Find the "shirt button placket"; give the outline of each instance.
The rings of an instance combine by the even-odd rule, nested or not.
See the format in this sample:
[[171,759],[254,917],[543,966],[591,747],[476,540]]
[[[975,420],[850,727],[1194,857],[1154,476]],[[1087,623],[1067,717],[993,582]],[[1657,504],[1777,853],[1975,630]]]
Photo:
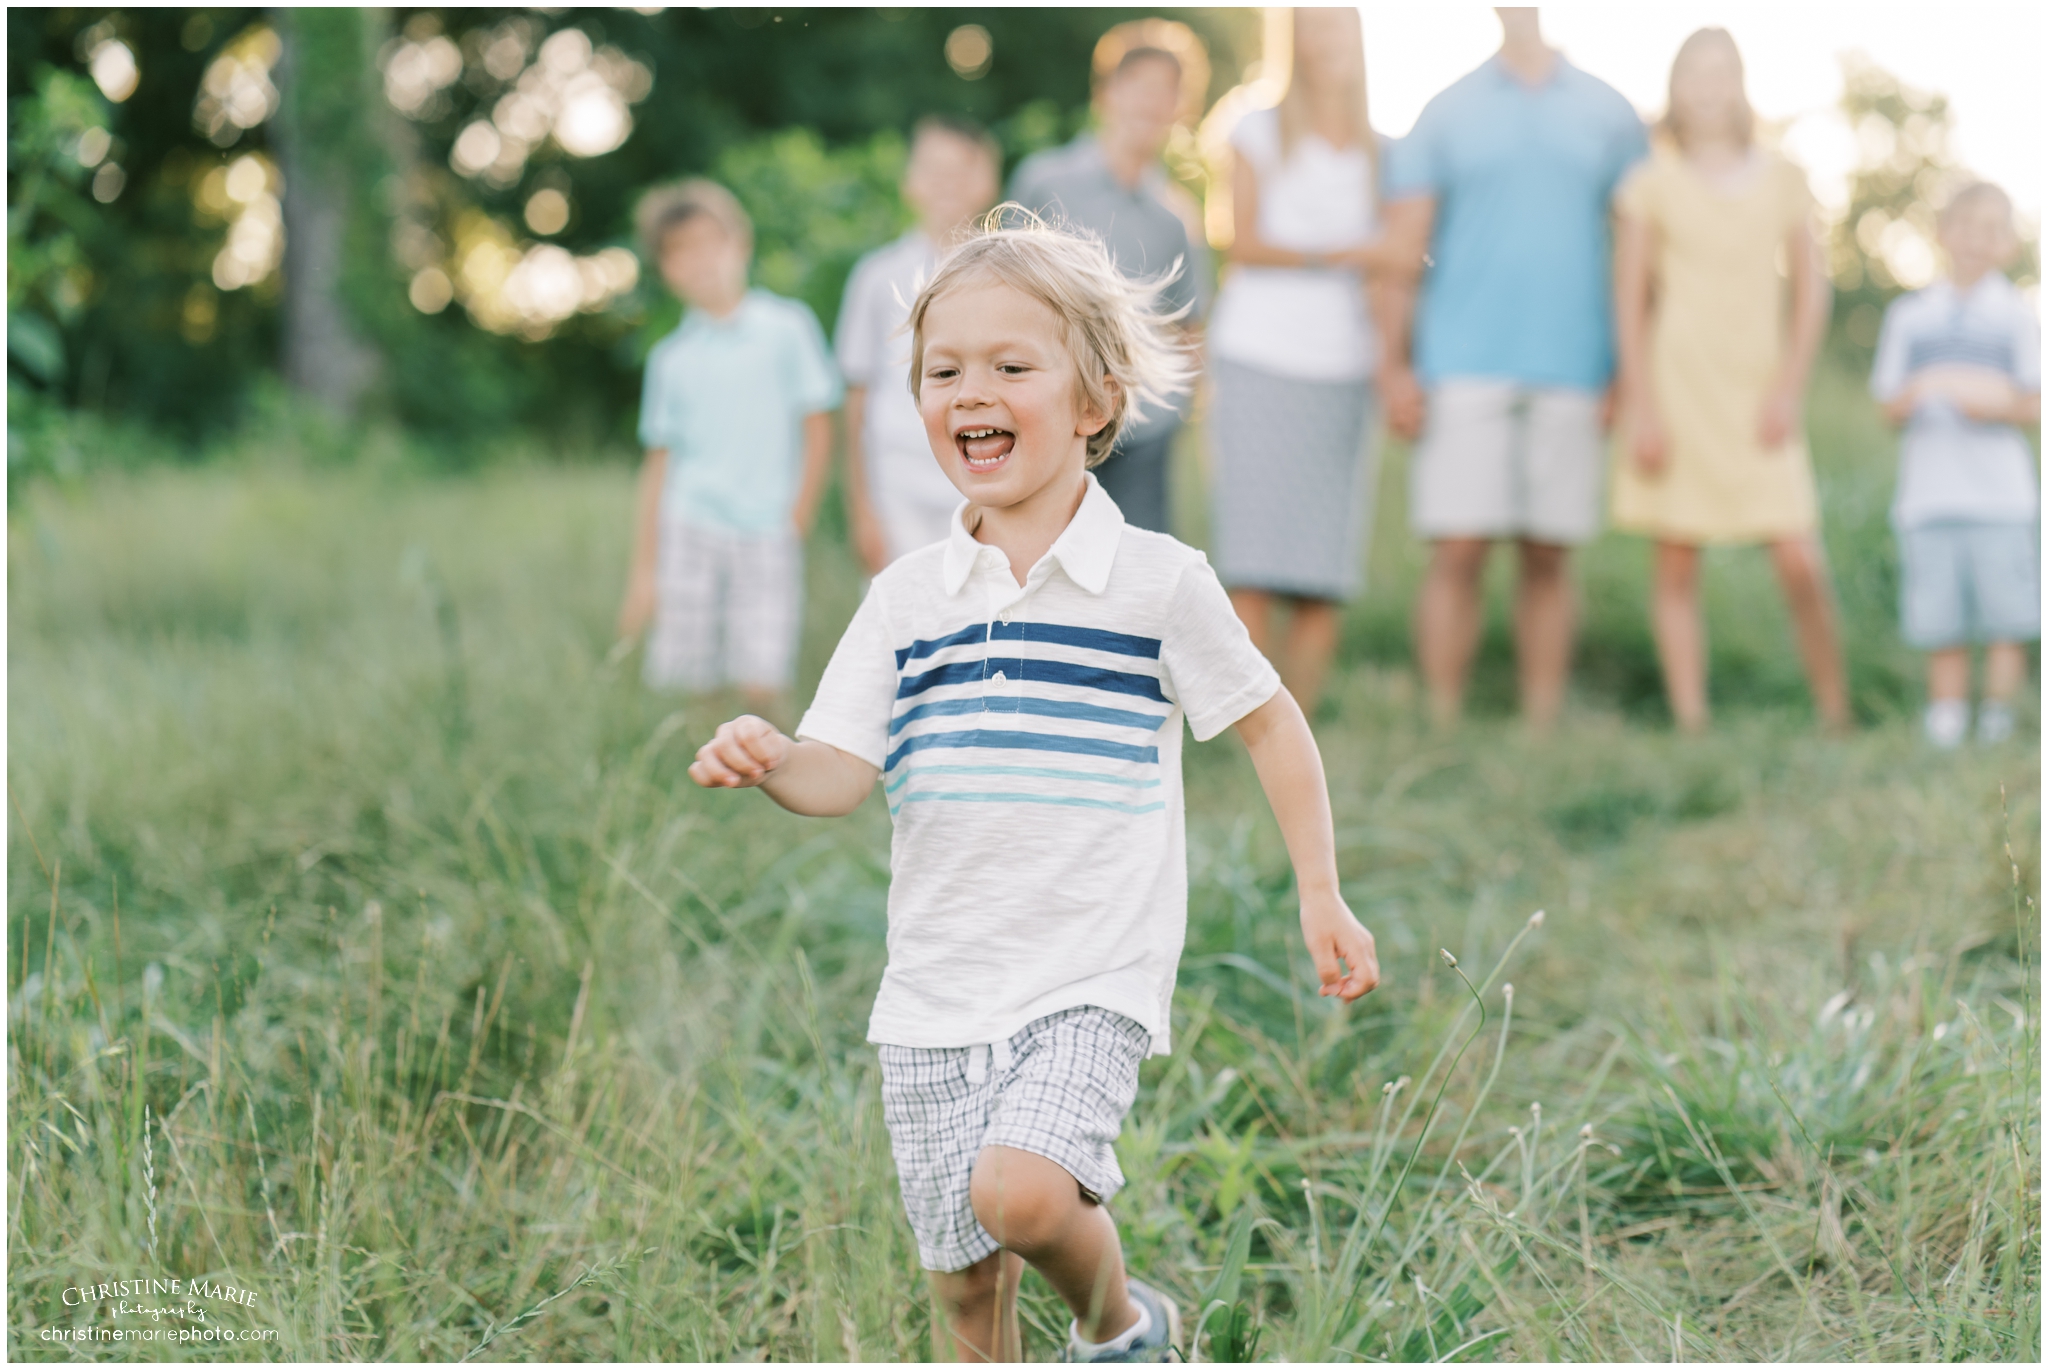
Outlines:
[[[1010,682],[1005,670],[997,669],[986,676],[983,706],[984,712],[989,711],[988,694],[993,693],[1008,695]],[[1007,627],[1012,623],[1016,610],[1015,604],[1011,603],[998,609],[995,615],[996,621]],[[995,644],[992,624],[989,638],[991,647]]]

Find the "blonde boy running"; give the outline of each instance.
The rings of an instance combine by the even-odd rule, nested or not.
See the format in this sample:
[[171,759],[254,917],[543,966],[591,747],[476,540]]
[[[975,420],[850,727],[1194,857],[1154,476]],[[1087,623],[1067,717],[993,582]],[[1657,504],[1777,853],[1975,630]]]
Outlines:
[[1339,895],[1330,810],[1319,752],[1300,710],[1251,643],[1200,551],[1129,525],[1091,473],[1140,404],[1155,404],[1187,380],[1155,302],[1160,284],[1124,280],[1098,242],[1037,227],[989,231],[949,255],[911,308],[911,385],[937,462],[964,497],[942,542],[905,555],[876,576],[792,741],[758,717],[735,718],[699,751],[690,775],[704,787],[759,786],[787,810],[816,816],[850,813],[881,778],[894,820],[887,965],[869,1027],[882,1061],[884,1110],[911,1223],[962,1360],[1020,1359],[1015,1294],[1024,1261],[1039,1269],[1073,1311],[1069,1360],[1163,1360],[1179,1337],[1177,1310],[1126,1272],[1107,1202],[1124,1183],[1112,1149],[1147,1055],[1169,1050],[1170,998],[1185,930],[1186,882],[1180,752],[1183,717],[1201,741],[1234,724],[1247,746],[1284,836],[1299,887],[1301,926],[1325,993],[1351,1002],[1379,982],[1373,942]]

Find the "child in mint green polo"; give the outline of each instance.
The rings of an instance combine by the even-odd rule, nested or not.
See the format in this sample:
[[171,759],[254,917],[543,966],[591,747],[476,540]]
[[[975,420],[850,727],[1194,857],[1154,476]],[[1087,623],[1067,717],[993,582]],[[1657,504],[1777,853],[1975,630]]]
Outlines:
[[729,685],[768,708],[792,685],[801,612],[802,548],[824,487],[831,442],[829,412],[840,403],[841,384],[814,314],[803,304],[746,284],[753,228],[734,196],[714,182],[695,180],[648,195],[639,212],[642,244],[666,283],[687,305],[682,324],[653,348],[646,365],[639,433],[646,455],[640,479],[631,570],[618,625],[621,637],[635,638],[649,627],[644,677],[653,688],[702,692]]

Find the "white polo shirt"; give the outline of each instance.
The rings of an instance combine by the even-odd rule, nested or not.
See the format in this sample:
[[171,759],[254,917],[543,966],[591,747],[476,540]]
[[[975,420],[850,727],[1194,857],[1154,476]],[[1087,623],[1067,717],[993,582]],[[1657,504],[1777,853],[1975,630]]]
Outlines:
[[1187,883],[1180,755],[1183,717],[1199,741],[1211,738],[1275,695],[1280,679],[1252,644],[1203,554],[1167,536],[1131,527],[1092,475],[1077,515],[1019,587],[1002,552],[974,540],[955,511],[948,540],[902,557],[878,575],[835,652],[797,735],[830,744],[878,766],[893,818],[887,964],[869,1027],[871,1042],[917,1047],[961,1047],[1001,1041],[1040,1016],[1087,1005],[1122,1013],[1148,1030],[1155,1054],[1169,1051],[1170,1000],[1185,932]]

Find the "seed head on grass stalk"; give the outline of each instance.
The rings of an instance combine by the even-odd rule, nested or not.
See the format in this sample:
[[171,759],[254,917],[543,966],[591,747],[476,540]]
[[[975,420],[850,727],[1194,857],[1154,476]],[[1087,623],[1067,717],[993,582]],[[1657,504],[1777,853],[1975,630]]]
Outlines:
[[1362,1249],[1365,1254],[1370,1252],[1400,1196],[1417,1159],[1443,1095],[1464,1054],[1483,1031],[1489,1018],[1482,995],[1460,968],[1454,955],[1447,949],[1440,948],[1440,955],[1445,963],[1465,985],[1479,1008],[1480,1019],[1472,1032],[1460,1046],[1440,1080],[1438,1089],[1426,1112],[1416,1140]]

